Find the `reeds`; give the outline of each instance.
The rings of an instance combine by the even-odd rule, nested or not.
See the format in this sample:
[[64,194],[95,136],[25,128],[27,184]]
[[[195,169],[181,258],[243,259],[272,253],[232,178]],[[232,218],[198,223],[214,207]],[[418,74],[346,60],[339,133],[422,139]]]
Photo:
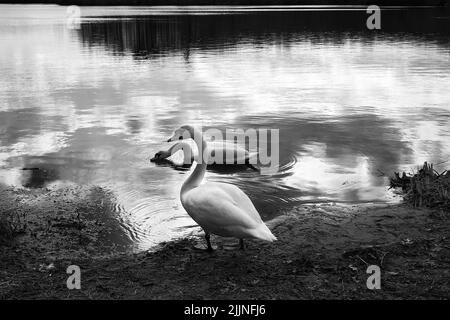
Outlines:
[[450,172],[446,170],[439,174],[433,167],[433,164],[429,164],[425,162],[422,168],[412,175],[407,175],[404,171],[401,177],[399,173],[395,172],[394,177],[390,179],[390,187],[401,187],[405,194],[405,200],[415,207],[437,207],[442,208],[448,211],[450,210]]

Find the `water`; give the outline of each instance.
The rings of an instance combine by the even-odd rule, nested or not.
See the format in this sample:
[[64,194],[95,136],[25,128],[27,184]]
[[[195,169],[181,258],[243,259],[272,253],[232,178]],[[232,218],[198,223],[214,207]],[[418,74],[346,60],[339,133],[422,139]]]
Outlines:
[[[264,219],[270,219],[302,203],[325,202],[391,202],[397,199],[386,187],[387,176],[395,170],[411,170],[424,161],[439,163],[437,169],[447,167],[450,151],[450,12],[443,9],[391,9],[382,12],[382,31],[370,31],[364,26],[368,15],[360,8],[299,7],[288,11],[284,8],[240,8],[214,7],[204,11],[197,8],[83,8],[80,25],[66,25],[66,7],[0,5],[0,180],[3,184],[37,188],[67,183],[102,186],[112,190],[117,199],[112,209],[135,249],[147,249],[160,242],[184,236],[197,229],[180,204],[179,189],[189,171],[150,163],[148,159],[167,144],[163,142],[179,124],[201,125],[207,128],[280,128],[280,172],[273,176],[261,176],[251,170],[206,173],[209,180],[231,182],[241,187],[254,202]],[[38,168],[46,171],[41,175],[21,168]]]

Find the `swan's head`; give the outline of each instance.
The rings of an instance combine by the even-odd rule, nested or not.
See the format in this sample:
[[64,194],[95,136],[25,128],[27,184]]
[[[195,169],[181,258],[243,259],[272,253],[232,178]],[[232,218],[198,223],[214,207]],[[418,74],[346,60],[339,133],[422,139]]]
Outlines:
[[155,162],[160,161],[167,158],[171,156],[171,152],[162,150],[155,153],[154,157],[150,159],[151,162]]
[[185,125],[175,130],[171,137],[166,141],[168,142],[182,140],[190,139],[194,139],[194,134],[195,130],[194,127],[187,125]]

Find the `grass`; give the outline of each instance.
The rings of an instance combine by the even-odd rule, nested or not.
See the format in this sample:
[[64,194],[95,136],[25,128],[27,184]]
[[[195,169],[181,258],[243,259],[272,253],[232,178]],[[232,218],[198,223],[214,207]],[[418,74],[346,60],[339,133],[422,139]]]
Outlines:
[[7,215],[1,215],[0,218],[0,244],[2,244],[10,242],[13,238],[13,234],[11,225],[9,221],[6,216]]
[[13,208],[7,209],[6,210],[2,208],[0,212],[0,244],[8,244],[12,242],[15,237],[19,234],[24,233],[27,227],[27,224],[25,220],[25,216],[23,212],[18,211]]
[[429,164],[425,162],[422,168],[412,174],[407,175],[404,171],[401,177],[399,173],[393,173],[396,175],[390,180],[391,187],[401,187],[405,195],[405,202],[410,204],[415,207],[421,207],[440,208],[446,210],[450,210],[450,173],[447,169],[440,173],[433,168],[433,164]]

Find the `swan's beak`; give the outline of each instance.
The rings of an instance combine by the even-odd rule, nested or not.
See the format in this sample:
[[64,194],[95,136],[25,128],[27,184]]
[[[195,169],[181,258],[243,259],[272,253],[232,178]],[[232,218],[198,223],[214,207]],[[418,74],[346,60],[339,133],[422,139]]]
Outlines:
[[150,162],[158,162],[156,161],[161,160],[159,151],[158,153],[155,154],[150,160]]
[[175,141],[175,140],[174,137],[175,139],[175,134],[174,134],[166,141],[168,142]]

